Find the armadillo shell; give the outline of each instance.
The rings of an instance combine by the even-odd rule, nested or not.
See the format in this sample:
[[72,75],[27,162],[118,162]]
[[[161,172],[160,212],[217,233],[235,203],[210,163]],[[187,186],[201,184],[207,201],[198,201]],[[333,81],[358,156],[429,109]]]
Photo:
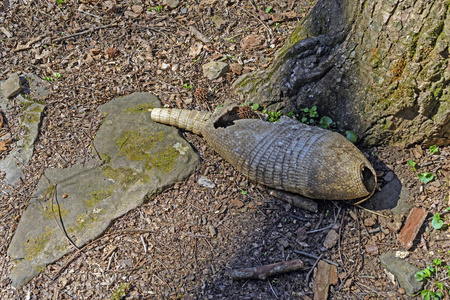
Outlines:
[[[314,199],[345,200],[359,199],[370,196],[376,188],[376,178],[374,169],[366,158],[356,147],[340,134],[316,127],[309,126],[286,118],[280,122],[272,123],[256,119],[239,119],[236,113],[238,106],[226,106],[218,109],[213,115],[203,116],[203,125],[199,125],[202,134],[210,146],[239,171],[252,180],[270,187],[300,194]],[[152,119],[157,116],[160,112],[154,111],[152,115]],[[183,128],[188,128],[181,122],[176,122]],[[167,124],[176,125],[167,121],[171,118],[165,118]]]
[[300,194],[314,199],[345,200],[357,199],[369,196],[374,190],[376,186],[376,178],[374,169],[361,152],[342,135],[316,127],[309,126],[286,118],[280,122],[272,123],[261,120],[249,119],[225,121],[224,116],[233,115],[234,107],[225,107],[213,114],[205,125],[203,135],[209,144],[226,160],[232,164],[235,168],[254,181],[270,187]]

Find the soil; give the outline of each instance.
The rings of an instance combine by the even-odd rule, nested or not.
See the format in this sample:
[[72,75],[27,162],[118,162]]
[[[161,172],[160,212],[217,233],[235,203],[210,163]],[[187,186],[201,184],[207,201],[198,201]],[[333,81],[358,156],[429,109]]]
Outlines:
[[[24,287],[12,288],[8,276],[13,265],[6,254],[8,245],[38,181],[46,169],[67,167],[75,163],[90,161],[96,154],[91,148],[92,141],[102,121],[96,107],[117,97],[135,92],[152,92],[170,107],[211,110],[228,99],[244,104],[244,99],[233,93],[231,85],[239,74],[267,67],[277,50],[314,3],[307,1],[183,1],[174,10],[155,1],[131,0],[102,1],[10,0],[0,3],[0,27],[4,27],[11,37],[0,31],[0,79],[5,81],[12,72],[34,73],[50,81],[52,92],[44,100],[47,106],[33,156],[21,186],[7,193],[1,180],[0,207],[0,292],[3,299],[119,299],[121,290],[125,299],[313,299],[314,273],[307,274],[317,259],[305,257],[293,251],[303,251],[338,263],[338,284],[330,287],[329,299],[409,299],[404,290],[391,280],[380,263],[379,253],[404,249],[397,243],[397,229],[388,227],[382,217],[342,202],[319,201],[319,212],[312,213],[292,206],[270,196],[268,189],[247,180],[209,148],[200,137],[184,132],[185,138],[195,147],[202,159],[201,167],[188,179],[175,185],[114,222],[103,236],[51,265]],[[438,155],[418,146],[407,150],[385,147],[362,149],[376,168],[381,191],[390,180],[392,170],[410,194],[409,204],[427,209],[430,217],[449,208],[450,147],[441,148]],[[406,260],[422,269],[438,258],[450,263],[450,235],[447,226],[435,231],[429,218],[422,227]],[[226,270],[263,265],[298,258],[304,262],[306,269],[259,280],[234,281],[225,274]],[[210,61],[223,59],[233,66],[227,75],[211,81],[203,77],[202,65]],[[20,137],[20,107],[16,104],[16,109],[4,116],[6,126],[16,140]],[[328,250],[323,241],[332,226],[338,234],[336,244]],[[197,181],[203,174],[217,185],[212,189],[200,186]],[[420,183],[418,173],[432,172],[434,180],[427,184]],[[202,41],[192,34],[191,25],[203,34]],[[409,158],[417,163],[415,171],[408,163]],[[376,212],[392,217],[388,209]],[[278,13],[286,13],[283,21]],[[449,224],[445,214],[442,219]]]

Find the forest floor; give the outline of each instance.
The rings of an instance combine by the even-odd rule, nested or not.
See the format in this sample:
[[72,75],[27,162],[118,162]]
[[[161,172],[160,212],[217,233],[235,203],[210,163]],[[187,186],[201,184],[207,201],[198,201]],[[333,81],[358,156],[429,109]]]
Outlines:
[[[35,150],[22,185],[8,194],[0,193],[0,292],[2,299],[111,299],[123,289],[127,299],[312,299],[315,273],[307,274],[316,261],[293,251],[303,251],[336,262],[338,283],[330,287],[330,299],[409,299],[384,270],[378,255],[390,251],[403,250],[397,241],[398,229],[386,225],[384,218],[342,202],[319,201],[319,212],[312,213],[289,205],[269,195],[268,189],[248,181],[206,145],[201,138],[189,133],[182,133],[202,158],[201,167],[188,179],[175,185],[114,222],[104,235],[83,248],[46,267],[42,273],[23,287],[12,288],[8,276],[13,265],[6,252],[21,216],[28,204],[38,181],[46,169],[68,167],[78,162],[93,159],[92,141],[103,120],[96,107],[117,97],[136,92],[152,92],[168,107],[211,110],[229,98],[241,104],[245,100],[232,92],[231,84],[242,73],[265,68],[301,19],[314,4],[309,1],[280,0],[274,1],[221,1],[213,0],[191,1],[164,1],[177,7],[172,9],[158,1],[134,0],[97,1],[93,0],[11,0],[0,3],[0,70],[0,80],[5,80],[14,72],[36,74],[52,83],[51,92],[44,100],[47,105]],[[439,154],[430,154],[428,149],[377,147],[362,150],[375,166],[381,190],[396,175],[409,194],[408,203],[425,208],[430,217],[449,208],[450,148],[440,148]],[[435,258],[450,263],[450,235],[447,227],[436,231],[427,218],[405,260],[421,269],[432,263]],[[268,264],[298,258],[304,262],[305,270],[273,276],[265,280],[234,281],[225,274],[227,270]],[[232,67],[228,75],[212,81],[203,76],[202,65],[213,60],[226,60]],[[17,137],[20,133],[20,108],[17,104],[17,109],[5,116],[9,130]],[[217,185],[213,190],[201,187],[196,180],[203,174]],[[331,229],[336,231],[335,245],[327,249],[323,241]],[[425,185],[418,178],[418,173],[432,172],[435,180]],[[416,171],[408,164],[408,160],[416,161]],[[204,35],[191,34],[192,27]],[[392,216],[388,209],[377,212]],[[431,281],[426,287],[433,289]]]

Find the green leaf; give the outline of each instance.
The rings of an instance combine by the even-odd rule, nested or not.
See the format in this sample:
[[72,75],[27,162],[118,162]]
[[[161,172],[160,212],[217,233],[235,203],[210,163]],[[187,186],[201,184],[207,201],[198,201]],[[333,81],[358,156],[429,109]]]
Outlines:
[[333,123],[333,121],[330,117],[326,116],[324,116],[320,119],[319,123],[319,127],[326,129],[329,129],[331,124]]
[[425,289],[426,290],[422,290],[421,293],[421,295],[424,300],[430,300],[431,294],[430,296],[430,291]]
[[260,107],[258,103],[255,103],[254,105],[253,103],[252,110],[258,110],[259,108]]
[[352,131],[348,130],[349,131],[345,131],[345,135],[348,140],[353,143],[357,143],[356,142],[358,139],[358,137],[356,133]]
[[[440,259],[435,259],[434,258],[433,263],[435,266],[439,266],[441,265],[443,261]],[[434,216],[438,215],[439,218],[439,214],[437,214]]]
[[241,190],[242,195],[246,195],[248,192],[245,190]]
[[444,290],[444,285],[442,283],[438,282],[436,282],[436,286],[441,290]]
[[435,145],[433,145],[429,147],[429,150],[430,154],[438,154],[439,152],[439,150],[437,146]]
[[302,123],[306,123],[308,119],[307,117],[302,117],[301,121]]
[[[433,216],[432,220],[432,224],[433,228],[437,229],[437,230],[442,228],[443,224],[443,222],[440,217],[440,215],[441,214],[437,213]],[[439,266],[436,263],[434,264],[437,266]],[[436,262],[436,259],[435,260]]]
[[265,11],[266,13],[270,13],[272,11],[273,7],[272,6],[268,6],[270,7],[267,7]]
[[418,164],[417,163],[410,159],[408,159],[408,162],[407,160],[409,166],[410,166],[414,168],[416,168],[414,167]]
[[431,173],[419,173],[418,176],[419,180],[423,182],[425,184],[426,184],[433,180],[434,179],[434,175]]
[[438,290],[435,294],[436,298],[435,296],[435,300],[439,300],[439,299],[443,298],[443,293],[439,291]]

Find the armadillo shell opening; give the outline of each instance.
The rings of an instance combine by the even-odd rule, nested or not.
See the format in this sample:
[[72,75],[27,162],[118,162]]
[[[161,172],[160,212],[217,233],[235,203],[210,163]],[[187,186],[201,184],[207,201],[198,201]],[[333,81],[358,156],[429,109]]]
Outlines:
[[361,178],[364,185],[366,189],[369,193],[369,197],[368,195],[367,200],[374,192],[376,188],[377,184],[376,176],[373,172],[372,169],[367,168],[366,166],[362,166],[361,171]]

